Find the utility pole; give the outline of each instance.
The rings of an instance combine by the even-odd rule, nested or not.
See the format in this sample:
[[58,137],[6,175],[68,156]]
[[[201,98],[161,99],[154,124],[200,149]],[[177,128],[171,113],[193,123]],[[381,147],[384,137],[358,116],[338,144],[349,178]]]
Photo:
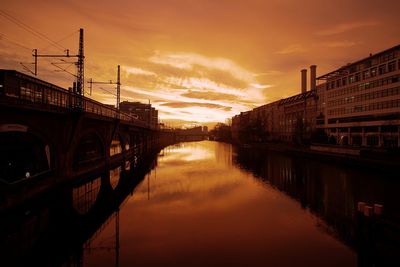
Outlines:
[[[38,49],[34,49],[32,55],[34,58],[34,62],[35,68],[34,75],[37,76],[38,70],[38,57],[53,58],[67,58],[74,57],[78,58],[78,62],[66,62],[67,64],[74,63],[77,67],[77,71],[76,75],[72,74],[76,77],[76,85],[72,88],[74,88],[74,93],[84,97],[84,34],[84,30],[81,28],[79,32],[80,33],[79,40],[79,50],[77,55],[69,55],[69,49],[64,50],[65,54],[38,54]],[[67,70],[63,69],[55,64],[52,64],[64,71]]]
[[79,50],[78,54],[77,71],[77,77],[76,86],[77,94],[83,96],[84,96],[84,34],[83,30],[81,27],[79,34]]
[[35,68],[34,69],[34,75],[37,76],[37,49],[34,49],[33,51],[34,55],[33,53],[34,57],[34,61],[35,59],[34,64]]
[[118,65],[117,70],[117,84],[116,82],[117,86],[117,106],[116,106],[119,111],[120,107],[120,85],[121,87],[120,78],[120,65]]
[[117,85],[116,91],[117,89],[116,97],[117,95],[116,107],[119,112],[120,104],[120,89],[121,85],[120,78],[120,65],[118,65],[117,68],[117,82],[113,82],[112,80],[106,81],[108,82],[100,81],[93,81],[93,79],[89,79],[88,83],[90,84],[89,89],[90,87],[90,95],[92,92],[93,84],[113,84]]

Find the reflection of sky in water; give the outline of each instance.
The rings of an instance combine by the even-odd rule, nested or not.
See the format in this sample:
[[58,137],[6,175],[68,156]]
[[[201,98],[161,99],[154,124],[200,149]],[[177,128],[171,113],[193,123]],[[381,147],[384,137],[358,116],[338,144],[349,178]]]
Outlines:
[[[197,142],[166,148],[163,152],[157,168],[148,175],[121,209],[120,216],[121,266],[355,266],[355,256],[352,251],[316,226],[324,223],[300,207],[299,203],[268,185],[262,184],[251,175],[231,164],[231,145],[212,142]],[[99,264],[105,262],[107,254],[97,255],[96,258],[88,257],[88,262]],[[112,234],[113,225],[103,232],[105,236]]]
[[196,146],[191,143],[183,143],[185,144],[181,144],[178,146],[174,146],[170,148],[166,148],[164,151],[164,156],[160,162],[161,162],[168,161],[166,162],[175,161],[196,161],[205,160],[209,159],[213,157],[213,152],[211,148],[206,146],[201,146],[203,147]]

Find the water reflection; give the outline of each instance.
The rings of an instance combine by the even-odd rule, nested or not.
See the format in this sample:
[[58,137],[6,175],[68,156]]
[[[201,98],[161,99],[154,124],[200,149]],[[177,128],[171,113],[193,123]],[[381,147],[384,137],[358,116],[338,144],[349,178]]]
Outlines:
[[[115,189],[117,186],[120,179],[120,177],[122,168],[121,166],[110,170],[109,174],[110,178],[110,183],[112,187],[112,189]],[[130,168],[130,166],[128,163],[129,168],[127,168],[128,171]],[[125,165],[127,165],[126,162]]]
[[[353,251],[316,226],[326,227],[324,221],[299,207],[298,202],[270,186],[267,186],[248,172],[244,171],[232,164],[233,149],[230,145],[211,142],[199,142],[182,144],[170,147],[162,151],[157,169],[150,173],[120,210],[120,266],[293,266],[294,261],[299,266],[356,266],[356,258]],[[104,266],[103,262],[112,262],[112,255],[102,255],[101,259],[95,256],[85,255],[92,266]]]
[[[0,221],[0,266],[80,266],[90,264],[88,255],[103,255],[105,251],[111,251],[113,255],[113,262],[104,266],[118,266],[119,252],[119,209],[126,201],[128,196],[132,194],[134,189],[147,173],[157,166],[156,153],[144,158],[139,165],[130,170],[122,170],[121,166],[113,170],[105,172],[99,176],[87,177],[70,185],[59,188],[32,201],[25,206],[5,214]],[[113,225],[112,242],[111,244],[108,236],[104,240],[104,235],[108,235],[109,225]],[[103,251],[99,254],[93,252],[96,251]]]
[[[388,170],[379,172],[368,169],[345,168],[341,166],[298,157],[292,157],[274,152],[269,152],[261,150],[238,148],[234,160],[239,167],[249,171],[267,186],[271,186],[283,192],[300,203],[302,208],[307,210],[321,219],[316,226],[324,232],[335,237],[351,247],[358,253],[358,266],[395,266],[400,265],[397,252],[400,251],[400,211],[397,202],[397,193],[400,187],[400,183],[396,174]],[[382,216],[375,215],[368,217],[357,211],[358,202],[365,202],[369,205],[379,204],[385,208]]]
[[[136,167],[133,163],[130,172],[121,166],[107,172],[99,177],[87,178],[82,184],[64,188],[34,205],[30,205],[29,212],[23,211],[10,217],[15,218],[8,223],[1,221],[0,243],[5,265],[72,266],[313,266],[386,266],[399,248],[399,211],[396,204],[396,198],[399,182],[388,175],[347,168],[311,160],[251,149],[238,149],[227,144],[204,141],[180,144],[168,147],[160,152],[156,161],[154,157],[141,161],[142,167]],[[367,218],[357,212],[356,205],[360,200],[368,204],[381,203],[384,207],[384,216]],[[80,206],[85,216],[77,214]]]
[[85,214],[92,208],[95,203],[97,198],[100,191],[101,183],[101,178],[99,177],[92,180],[90,181],[72,189],[72,198],[73,208],[80,214]]

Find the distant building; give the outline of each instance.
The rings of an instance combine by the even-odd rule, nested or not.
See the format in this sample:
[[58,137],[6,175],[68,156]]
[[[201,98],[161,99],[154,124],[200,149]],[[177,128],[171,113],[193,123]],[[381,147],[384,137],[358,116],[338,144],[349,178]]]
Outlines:
[[123,112],[132,114],[137,115],[139,120],[146,122],[150,127],[154,129],[158,128],[158,110],[151,106],[151,104],[146,104],[138,102],[132,102],[124,101],[120,103],[120,110]]
[[[310,90],[307,92],[307,70],[303,69],[301,73],[301,93],[297,95],[276,101],[232,117],[232,136],[234,140],[239,142],[254,141],[269,141],[302,142],[310,140],[318,133],[324,135],[327,142],[332,144],[375,147],[400,147],[400,45],[399,45],[345,66],[316,78],[316,65],[310,66]],[[317,81],[321,81],[317,86]]]

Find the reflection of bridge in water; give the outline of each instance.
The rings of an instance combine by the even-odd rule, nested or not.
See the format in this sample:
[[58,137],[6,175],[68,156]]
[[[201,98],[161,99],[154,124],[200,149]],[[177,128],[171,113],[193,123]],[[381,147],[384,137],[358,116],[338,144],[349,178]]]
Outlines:
[[[111,171],[103,172],[100,176],[94,175],[70,182],[50,194],[44,195],[23,209],[13,210],[13,214],[8,214],[12,221],[0,221],[0,246],[3,262],[8,266],[82,266],[85,252],[99,250],[115,250],[115,266],[119,265],[119,210],[123,203],[145,176],[149,172],[156,167],[157,163],[156,159],[158,151],[153,151],[142,158],[139,164],[127,170],[120,166]],[[112,241],[105,244],[99,244],[95,242],[96,238],[109,225],[115,221],[115,233]]]
[[[240,168],[250,171],[263,183],[281,191],[298,202],[302,207],[318,217],[317,226],[323,231],[341,240],[356,251],[358,255],[358,266],[400,266],[398,254],[400,250],[400,208],[398,204],[398,191],[400,184],[397,175],[389,172],[371,172],[367,170],[349,169],[308,159],[252,148],[237,148],[233,160]],[[358,202],[364,202],[368,205],[383,204],[383,214],[379,214],[358,212]]]

